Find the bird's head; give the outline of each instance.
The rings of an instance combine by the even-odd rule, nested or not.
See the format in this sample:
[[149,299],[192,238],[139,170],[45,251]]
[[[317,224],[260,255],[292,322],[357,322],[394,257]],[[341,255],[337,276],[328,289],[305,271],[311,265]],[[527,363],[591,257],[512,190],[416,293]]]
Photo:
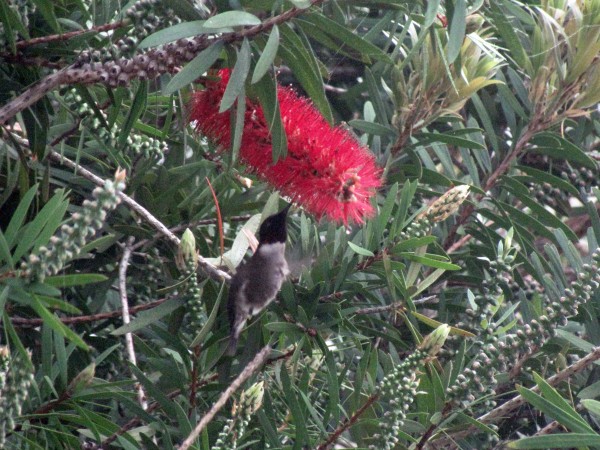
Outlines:
[[292,204],[288,205],[278,213],[267,217],[261,225],[259,231],[259,244],[278,243],[285,243],[287,238],[286,224],[287,214]]

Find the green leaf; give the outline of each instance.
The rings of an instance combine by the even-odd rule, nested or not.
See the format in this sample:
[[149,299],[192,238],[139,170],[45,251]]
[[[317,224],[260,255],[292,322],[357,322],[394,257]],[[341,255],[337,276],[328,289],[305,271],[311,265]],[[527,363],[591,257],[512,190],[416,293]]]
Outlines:
[[16,244],[15,239],[18,231],[23,224],[30,206],[39,187],[39,184],[34,184],[22,197],[17,208],[13,213],[9,224],[4,235],[9,248],[11,248]]
[[545,154],[557,159],[562,159],[578,163],[586,167],[593,169],[597,168],[596,162],[592,158],[576,145],[553,133],[549,132],[545,132],[536,135],[531,142],[534,146],[530,150],[537,153]]
[[514,26],[509,20],[509,18],[514,19],[499,7],[504,2],[491,2],[490,4],[491,16],[493,20],[493,24],[509,50],[510,57],[514,59],[519,66],[527,70],[530,70],[531,64],[525,48],[519,39]]
[[580,195],[579,192],[573,185],[561,178],[538,169],[528,166],[519,166],[514,167],[517,169],[529,175],[528,180],[540,184],[547,183],[554,187],[558,188],[567,192],[570,194],[578,197]]
[[[158,46],[184,38],[191,37],[207,33],[213,33],[217,32],[214,28],[208,28],[204,27],[205,20],[198,20],[196,21],[184,22],[158,31],[148,36],[139,44],[138,48],[142,49],[152,47]],[[217,31],[222,32],[234,31],[230,28]]]
[[224,283],[220,289],[219,293],[209,317],[206,322],[203,326],[190,345],[190,348],[193,348],[202,343],[212,328],[217,318],[219,312],[220,306],[223,297],[224,287]]
[[600,446],[600,435],[593,433],[563,433],[557,434],[528,437],[515,441],[509,443],[507,447],[517,449],[553,449],[564,448],[568,449],[573,448],[581,448],[585,446]]
[[172,78],[163,91],[164,95],[169,95],[191,83],[206,72],[218,58],[224,45],[222,41],[217,41],[217,42],[201,52],[194,59],[184,66],[182,70]]
[[318,12],[313,13],[303,16],[299,22],[305,21],[313,24],[319,30],[329,35],[335,41],[337,41],[337,47],[333,50],[349,51],[347,50],[352,49],[367,58],[362,59],[366,63],[370,63],[371,58],[385,63],[392,64],[391,58],[377,46],[373,44],[357,34],[353,33],[349,27],[342,25]]
[[35,4],[47,23],[48,23],[54,32],[58,34],[63,33],[57,19],[54,9],[54,3],[46,0],[32,0],[34,4]]
[[434,236],[425,236],[420,238],[412,238],[405,241],[400,242],[400,243],[393,247],[392,252],[394,254],[411,249],[422,247],[436,242],[437,238]]
[[287,22],[280,29],[282,37],[279,50],[283,60],[290,68],[317,108],[328,122],[332,125],[333,121],[332,112],[328,101],[326,97],[322,80],[316,58],[312,50],[306,46],[302,39],[293,31]]
[[244,11],[227,11],[211,17],[205,21],[204,28],[219,28],[241,26],[254,26],[259,25],[262,23],[260,19],[254,15]]
[[279,104],[277,96],[277,84],[268,76],[262,77],[260,81],[253,85],[253,89],[256,94],[263,109],[269,128],[272,147],[272,151],[273,163],[277,162],[279,158],[283,158],[287,156],[287,138],[281,118]]
[[176,298],[170,299],[154,308],[139,313],[138,316],[129,323],[118,328],[111,332],[111,334],[117,336],[137,331],[138,330],[144,328],[160,319],[185,304],[185,299],[180,297]]
[[256,64],[253,74],[251,82],[253,84],[257,83],[267,72],[272,66],[278,51],[280,38],[278,25],[274,25],[259,59]]
[[79,335],[65,325],[52,313],[44,306],[39,298],[34,294],[31,295],[32,299],[31,306],[37,314],[44,322],[46,324],[55,331],[85,351],[90,351],[88,346]]
[[148,93],[148,82],[143,80],[139,82],[139,85],[135,94],[133,102],[129,113],[119,133],[118,143],[119,147],[124,147],[134,125],[140,117],[142,117],[146,108]]
[[373,252],[369,250],[359,246],[351,242],[348,242],[348,246],[356,253],[363,256],[367,256],[371,257],[375,256]]
[[427,254],[423,256],[416,255],[415,253],[409,252],[403,252],[398,255],[412,261],[431,267],[447,270],[459,270],[462,268],[454,263],[447,262],[447,258],[432,254]]
[[[565,400],[556,395],[552,395],[550,399],[545,398],[529,389],[517,385],[517,390],[525,400],[539,410],[552,417],[570,430],[583,433],[593,431],[589,425],[579,416]],[[538,376],[536,382],[542,379]]]
[[431,143],[440,142],[458,147],[474,149],[485,150],[485,146],[478,142],[464,138],[459,137],[448,133],[420,133],[418,137],[418,142],[412,146],[425,146]]
[[4,235],[0,229],[0,267],[3,265],[1,264],[5,262],[9,265],[10,269],[14,269],[14,262],[12,258],[9,246]]
[[32,221],[22,228],[22,233],[20,233],[20,239],[16,249],[13,254],[13,259],[19,259],[28,251],[33,247],[38,248],[39,246],[46,245],[59,226],[63,218],[68,205],[64,191],[61,189],[53,196]]
[[38,300],[44,304],[47,307],[51,309],[57,309],[64,312],[71,314],[82,314],[82,311],[78,308],[74,306],[69,303],[59,299],[38,294],[37,296]]
[[454,62],[460,53],[461,48],[465,37],[466,27],[466,0],[455,0],[452,16],[449,26],[449,31],[447,49],[447,53],[448,65]]
[[104,275],[100,274],[71,274],[69,275],[64,275],[50,276],[45,278],[44,283],[54,287],[62,288],[74,286],[77,286],[106,281],[109,278]]
[[348,122],[348,125],[358,130],[371,135],[378,136],[386,136],[394,138],[398,136],[397,130],[390,126],[384,125],[377,123],[359,119],[353,119]]
[[237,61],[231,73],[231,76],[224,93],[220,104],[219,113],[222,113],[230,108],[243,90],[250,66],[251,56],[250,46],[248,40],[244,38],[240,49],[237,53]]

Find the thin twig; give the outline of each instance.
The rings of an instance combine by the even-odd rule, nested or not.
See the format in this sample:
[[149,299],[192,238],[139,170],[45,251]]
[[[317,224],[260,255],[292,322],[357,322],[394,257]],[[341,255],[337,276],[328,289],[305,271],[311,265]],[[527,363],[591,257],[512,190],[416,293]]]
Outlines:
[[[270,18],[258,25],[245,28],[239,31],[227,33],[214,37],[203,35],[193,38],[191,47],[179,48],[177,43],[168,44],[165,48],[172,58],[172,64],[163,64],[155,68],[158,53],[166,50],[151,49],[145,52],[141,52],[135,56],[131,60],[139,70],[135,73],[127,74],[120,70],[126,59],[104,62],[99,68],[89,64],[82,64],[78,62],[56,73],[50,75],[0,108],[0,124],[4,124],[13,117],[39,100],[53,90],[62,85],[80,84],[87,85],[101,83],[108,87],[127,86],[134,79],[153,79],[165,73],[171,73],[178,67],[192,60],[202,51],[211,45],[221,42],[225,44],[230,44],[251,37],[256,36],[270,29],[274,26],[288,21],[297,16],[305,13],[309,9],[293,7],[279,15]],[[317,5],[324,0],[312,0],[311,5]],[[154,69],[149,70],[149,65],[152,61]]]
[[215,404],[211,408],[202,418],[194,429],[178,448],[178,450],[187,450],[196,440],[202,431],[229,399],[253,373],[261,367],[268,357],[271,352],[271,347],[267,345],[261,349],[261,350],[247,366],[243,370],[240,374],[222,394]]
[[[173,233],[161,222],[146,209],[126,194],[120,191],[118,194],[122,201],[139,215],[148,223],[176,246],[179,246],[180,239]],[[99,186],[104,186],[104,180],[73,161],[65,157],[54,151],[48,153],[48,159],[61,164],[74,170],[77,174]],[[221,281],[229,282],[231,277],[228,273],[218,269],[207,261],[202,256],[198,256],[198,265],[212,278]]]
[[363,413],[379,398],[379,394],[372,394],[360,408],[356,410],[350,418],[342,423],[335,431],[331,433],[326,441],[318,446],[315,450],[326,450],[335,443],[341,434],[355,424],[356,422]]
[[[406,301],[398,301],[400,302],[395,302],[389,305],[380,306],[363,308],[356,310],[354,314],[374,314],[388,311],[397,310],[402,310],[406,309]],[[437,300],[437,296],[433,295],[414,300],[413,301],[414,304],[435,303]]]
[[[121,310],[100,313],[89,315],[85,315],[70,317],[57,317],[63,324],[75,324],[105,320],[121,316],[122,312]],[[34,318],[12,317],[10,319],[12,324],[19,327],[36,327],[40,326],[45,322],[40,318]],[[131,307],[129,311],[132,314],[153,308],[165,302],[168,298],[164,298],[155,301]]]
[[[121,260],[119,264],[119,295],[121,303],[123,324],[127,325],[131,322],[130,317],[127,293],[127,285],[126,281],[127,273],[127,269],[132,252],[131,247],[133,244],[135,238],[132,236],[127,239],[127,242],[124,248]],[[129,362],[134,366],[137,366],[136,356],[131,332],[127,332],[125,335],[126,348]],[[143,387],[140,382],[136,383],[138,399],[141,406],[144,410],[147,410],[148,406]],[[135,374],[133,374],[133,378],[136,379]]]
[[[554,387],[563,381],[584,370],[593,363],[600,359],[600,347],[595,347],[589,354],[580,360],[546,380],[549,385]],[[479,423],[489,424],[510,417],[514,411],[525,404],[525,400],[520,394],[515,397],[476,419]],[[462,438],[476,432],[479,429],[475,426],[469,426],[464,430],[442,438],[432,443],[434,448],[448,448],[451,442]],[[539,388],[535,386],[530,390],[534,392],[539,392]]]

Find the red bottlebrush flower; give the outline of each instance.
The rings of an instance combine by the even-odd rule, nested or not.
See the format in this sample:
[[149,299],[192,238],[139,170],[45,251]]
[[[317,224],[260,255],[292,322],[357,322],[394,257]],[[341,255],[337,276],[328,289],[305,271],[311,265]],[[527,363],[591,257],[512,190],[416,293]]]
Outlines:
[[[333,221],[347,223],[351,221],[359,223],[374,213],[369,200],[381,184],[381,171],[376,165],[373,155],[347,131],[339,127],[332,127],[309,101],[298,96],[292,89],[278,86],[278,98],[281,116],[288,143],[288,155],[273,164],[271,138],[261,105],[247,98],[244,127],[239,158],[253,172],[279,190],[282,194],[290,197],[319,219],[325,215]],[[195,122],[196,129],[225,149],[231,147],[230,112],[218,113],[219,105],[229,79],[230,71],[226,69],[219,71],[220,80],[208,82],[205,90],[195,93],[192,100],[190,120]]]

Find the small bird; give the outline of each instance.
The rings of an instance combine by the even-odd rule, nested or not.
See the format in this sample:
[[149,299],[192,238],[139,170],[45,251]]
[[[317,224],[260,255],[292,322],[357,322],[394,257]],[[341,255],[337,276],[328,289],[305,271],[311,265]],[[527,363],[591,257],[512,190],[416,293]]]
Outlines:
[[261,224],[259,231],[259,246],[251,258],[240,266],[231,281],[227,306],[230,325],[230,339],[226,354],[231,356],[236,353],[238,339],[247,319],[257,314],[273,301],[279,291],[284,280],[290,272],[285,256],[285,245],[287,237],[286,220],[290,204],[278,213],[270,216]]

